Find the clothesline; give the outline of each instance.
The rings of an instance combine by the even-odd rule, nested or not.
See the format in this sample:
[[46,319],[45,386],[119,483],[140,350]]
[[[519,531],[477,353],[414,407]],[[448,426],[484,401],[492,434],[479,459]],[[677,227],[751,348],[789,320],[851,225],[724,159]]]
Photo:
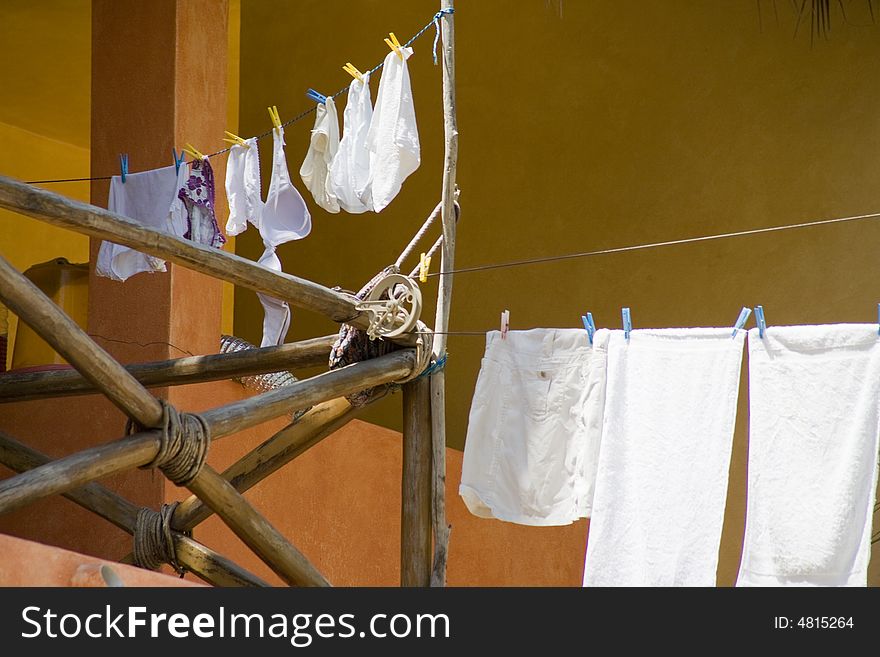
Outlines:
[[[434,52],[434,63],[437,64],[436,49],[439,37],[439,19],[445,14],[454,14],[454,8],[446,8],[437,12],[430,21],[406,42],[402,47],[408,47],[434,25],[436,32],[433,46]],[[28,184],[44,184],[111,180],[113,175],[102,176],[24,181]],[[317,104],[281,124],[282,129],[303,119],[317,110]],[[231,146],[206,155],[207,159],[228,153]],[[349,88],[347,85],[328,97],[334,99],[348,92]],[[371,75],[382,68],[385,60],[367,71],[367,74]],[[271,135],[274,127],[256,136],[257,141]]]
[[497,269],[550,262],[650,249],[653,248],[686,244],[781,231],[785,230],[841,223],[865,219],[880,217],[880,212],[845,217],[819,220],[786,225],[717,234],[619,247],[576,253],[527,259],[502,263],[493,263],[460,268],[427,274],[428,277],[432,277]]

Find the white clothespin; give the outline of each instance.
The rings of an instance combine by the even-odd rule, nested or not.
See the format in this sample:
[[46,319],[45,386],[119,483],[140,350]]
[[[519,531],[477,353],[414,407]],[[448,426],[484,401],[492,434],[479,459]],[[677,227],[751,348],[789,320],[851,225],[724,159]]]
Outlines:
[[751,308],[743,307],[734,326],[732,337],[734,337],[737,335],[737,331],[743,328],[750,315],[752,311]]
[[759,329],[759,336],[762,340],[766,329],[766,325],[763,307],[760,304],[755,307],[756,322]]
[[502,339],[506,339],[507,334],[509,329],[509,317],[510,315],[509,310],[505,310],[501,313],[500,330]]
[[629,340],[632,329],[631,314],[629,306],[622,308],[622,317],[623,325],[625,336],[625,340]]

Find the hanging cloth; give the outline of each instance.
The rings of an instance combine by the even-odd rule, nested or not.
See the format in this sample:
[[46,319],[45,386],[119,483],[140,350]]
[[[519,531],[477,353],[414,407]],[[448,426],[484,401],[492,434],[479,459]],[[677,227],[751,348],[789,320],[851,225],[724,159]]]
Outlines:
[[402,61],[396,52],[390,52],[385,58],[375,107],[367,137],[367,146],[370,152],[370,175],[368,184],[361,197],[363,203],[378,212],[384,209],[398,194],[405,179],[420,166],[420,145],[409,75],[406,61],[413,53],[412,48],[405,47],[400,49],[404,57]]
[[[177,196],[187,177],[186,167],[181,166],[179,171],[173,165],[154,170],[127,174],[125,184],[119,176],[112,176],[107,206],[110,211],[129,218],[140,225],[170,233],[182,237],[186,229],[180,219],[172,220],[172,213],[180,218],[184,216],[182,203]],[[150,273],[167,271],[164,260],[112,242],[102,241],[98,253],[95,270],[97,275],[119,281],[123,281],[136,274],[144,272]]]
[[749,443],[747,509],[742,561],[736,586],[866,586],[871,547],[871,529],[878,469],[877,462],[880,419],[880,345],[876,324],[844,324],[827,326],[787,326],[766,328],[762,339],[757,328],[749,331]]
[[229,215],[226,227],[226,234],[233,237],[245,231],[249,222],[259,229],[262,209],[260,165],[257,138],[245,139],[246,146],[235,144],[230,147],[227,163],[225,185],[229,209]]
[[592,347],[583,329],[532,329],[508,332],[503,340],[499,331],[489,332],[469,416],[459,492],[470,512],[477,516],[532,526],[566,525],[589,515],[599,441],[601,437],[601,417],[605,388],[607,328],[596,331]]
[[584,572],[584,586],[714,586],[722,531],[745,331],[739,329],[732,338],[730,328],[632,330],[628,341],[621,329],[610,332],[605,410]]
[[328,96],[324,103],[317,103],[315,124],[311,132],[310,145],[300,170],[300,175],[307,188],[312,194],[316,203],[327,212],[338,214],[340,207],[330,185],[330,168],[339,148],[339,131],[337,111],[332,97]]
[[[276,247],[284,243],[306,237],[311,232],[311,218],[304,200],[291,182],[285,155],[283,128],[275,128],[273,132],[273,156],[272,173],[267,198],[262,210],[259,228],[265,250],[258,263],[275,271],[282,271],[281,263],[275,251]],[[257,293],[264,310],[262,347],[282,344],[290,323],[291,314],[287,303],[262,293]]]
[[370,164],[370,153],[367,147],[367,136],[373,112],[369,82],[369,73],[364,73],[362,82],[356,79],[349,86],[348,97],[343,119],[343,131],[337,154],[332,163],[330,174],[330,188],[340,207],[348,213],[357,214],[372,210],[372,206],[364,203],[360,197],[368,183]]
[[183,237],[197,243],[203,244],[218,248],[225,244],[226,240],[219,228],[214,210],[215,194],[215,184],[213,170],[207,158],[192,162],[188,178],[178,193],[178,198],[183,202],[185,209],[185,222],[186,228]]

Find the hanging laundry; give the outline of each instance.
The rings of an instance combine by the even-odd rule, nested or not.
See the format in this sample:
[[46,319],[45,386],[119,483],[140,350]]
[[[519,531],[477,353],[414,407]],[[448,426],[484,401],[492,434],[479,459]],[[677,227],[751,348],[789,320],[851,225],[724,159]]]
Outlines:
[[372,205],[362,201],[360,196],[368,183],[370,168],[370,153],[367,147],[367,136],[373,112],[369,83],[369,73],[364,73],[362,82],[356,79],[349,86],[348,97],[343,119],[343,131],[337,154],[332,163],[330,174],[330,188],[340,207],[348,213],[357,214],[372,210]]
[[248,221],[259,229],[262,209],[260,165],[257,138],[245,139],[245,145],[235,144],[230,147],[227,164],[225,185],[229,210],[226,232],[231,237],[246,231]]
[[762,340],[757,329],[749,330],[750,425],[746,529],[737,586],[866,586],[877,470],[880,381],[880,342],[877,325],[842,324],[827,326],[767,327]]
[[368,184],[361,196],[362,203],[378,212],[384,209],[398,194],[405,179],[420,166],[420,145],[409,75],[406,61],[413,53],[412,48],[400,48],[404,56],[403,61],[393,50],[385,58],[375,107],[367,137],[367,146],[370,152],[370,175]]
[[594,347],[590,346],[586,332],[580,329],[533,329],[524,331],[509,331],[503,340],[499,330],[488,333],[485,353],[471,406],[459,492],[469,510],[476,516],[535,526],[566,525],[589,515],[601,420],[605,373],[605,345],[609,332],[601,329],[594,336]]
[[[219,228],[214,209],[215,195],[215,184],[213,170],[207,158],[192,162],[188,178],[179,190],[178,197],[184,203],[185,211],[185,230],[183,237],[194,242],[218,248],[225,244],[226,240]],[[178,225],[177,230],[182,226]]]
[[[311,218],[305,202],[291,182],[284,149],[284,135],[283,128],[274,128],[273,133],[273,158],[272,171],[267,198],[262,210],[259,229],[264,245],[264,252],[258,263],[275,271],[282,271],[281,263],[275,251],[276,247],[284,243],[306,237],[311,232]],[[289,327],[291,314],[287,303],[267,295],[258,293],[264,312],[262,347],[282,344]]]
[[[119,176],[112,176],[108,200],[108,210],[126,217],[143,226],[170,233],[182,237],[186,229],[180,229],[181,223],[180,218],[185,214],[182,203],[177,196],[178,191],[183,185],[187,176],[185,167],[180,167],[179,173],[173,165],[149,171],[127,174],[125,184]],[[121,281],[141,272],[166,272],[165,261],[124,246],[104,241],[100,244],[95,270],[97,275]]]
[[315,124],[311,132],[310,145],[300,170],[300,175],[307,188],[312,194],[317,204],[328,212],[338,213],[340,207],[330,185],[330,168],[339,148],[339,131],[337,111],[332,97],[327,96],[325,102],[317,104]]
[[733,338],[730,328],[632,330],[628,341],[622,331],[612,330],[609,343],[606,400],[584,574],[584,586],[714,586],[724,513],[745,330],[737,330]]

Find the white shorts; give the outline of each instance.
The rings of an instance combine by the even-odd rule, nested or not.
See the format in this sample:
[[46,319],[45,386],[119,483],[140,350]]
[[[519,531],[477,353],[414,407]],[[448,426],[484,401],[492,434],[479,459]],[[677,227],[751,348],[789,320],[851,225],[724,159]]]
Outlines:
[[608,330],[597,330],[592,348],[584,329],[535,329],[523,331],[510,331],[503,341],[499,331],[490,332],[471,407],[464,456],[460,494],[469,510],[477,516],[536,526],[564,525],[590,515],[604,406]]

